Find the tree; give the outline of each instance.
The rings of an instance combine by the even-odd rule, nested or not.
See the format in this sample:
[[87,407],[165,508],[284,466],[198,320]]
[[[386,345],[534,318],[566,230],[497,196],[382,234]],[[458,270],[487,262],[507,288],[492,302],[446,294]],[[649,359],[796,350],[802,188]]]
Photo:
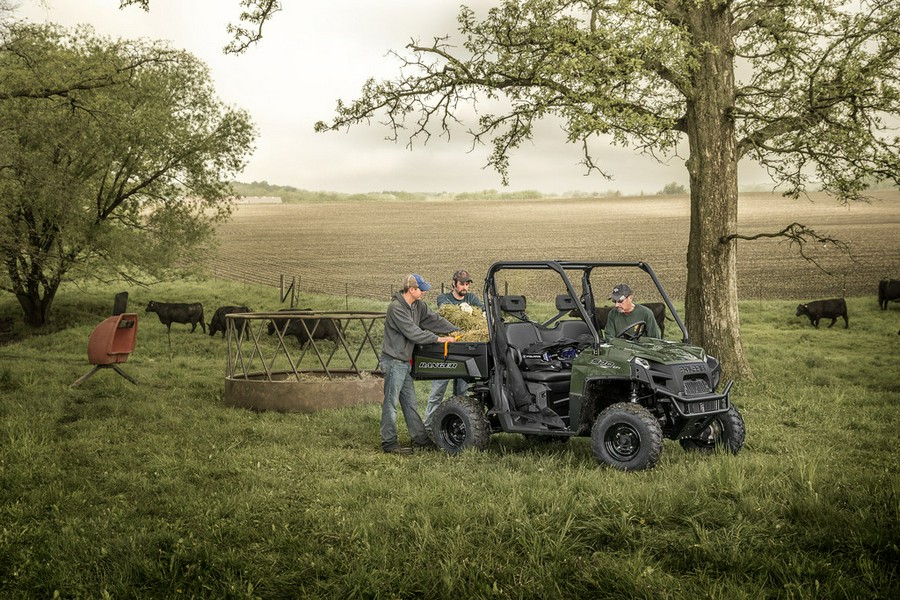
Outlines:
[[686,194],[687,192],[683,185],[679,184],[676,182],[672,182],[665,185],[661,191],[656,194],[659,195],[677,195]]
[[[281,10],[281,4],[279,0],[240,0],[240,5],[244,9],[239,16],[238,24],[231,23],[227,27],[227,31],[232,37],[232,41],[223,49],[227,53],[240,54],[261,39],[264,25],[273,15]],[[120,0],[120,8],[131,6],[138,6],[147,12],[150,7],[150,0]]]
[[0,48],[0,198],[0,257],[5,268],[0,276],[0,288],[16,295],[28,324],[39,327],[47,322],[56,292],[63,280],[81,277],[136,279],[147,275],[158,276],[196,264],[194,258],[212,239],[212,225],[230,213],[229,180],[242,169],[256,132],[245,112],[224,107],[215,97],[206,66],[187,53],[152,42],[114,41],[97,37],[87,28],[70,33],[58,28],[12,25],[5,31]]
[[318,131],[336,130],[380,119],[395,140],[404,135],[411,146],[436,134],[448,136],[466,107],[505,99],[501,112],[483,112],[469,132],[475,144],[489,140],[494,148],[488,160],[506,182],[510,155],[532,135],[534,122],[549,116],[561,118],[569,142],[581,144],[586,169],[608,175],[592,160],[591,145],[609,138],[655,156],[677,154],[679,141],[686,140],[691,210],[684,317],[692,339],[719,357],[734,377],[751,376],[741,341],[735,264],[738,160],[745,158],[762,164],[791,197],[803,194],[813,179],[843,202],[862,198],[866,176],[900,182],[900,144],[886,123],[900,113],[898,39],[900,4],[891,0],[862,0],[855,11],[838,0],[762,1],[708,0],[506,0],[480,21],[472,10],[462,6],[457,23],[464,43],[456,48],[446,36],[424,44],[414,39],[400,59],[400,74],[395,80],[366,82],[359,99],[348,104],[339,101],[333,121],[315,125]]

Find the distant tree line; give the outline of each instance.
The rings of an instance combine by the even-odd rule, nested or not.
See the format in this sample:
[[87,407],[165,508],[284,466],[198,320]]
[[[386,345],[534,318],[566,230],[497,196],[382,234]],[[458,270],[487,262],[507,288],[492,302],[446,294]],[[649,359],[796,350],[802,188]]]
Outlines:
[[[351,194],[326,191],[313,191],[301,189],[291,186],[271,184],[266,181],[254,181],[249,183],[234,181],[232,187],[235,196],[277,196],[287,203],[350,201],[418,201],[436,198],[452,200],[514,200],[552,198],[558,197],[585,198],[597,197],[614,198],[623,197],[623,193],[618,190],[597,191],[593,192],[581,191],[568,191],[562,194],[543,193],[537,190],[501,191],[493,189],[457,193],[443,192],[431,193],[425,192],[387,191]],[[659,194],[669,194],[686,193],[684,187],[673,183],[667,185]],[[675,185],[680,191],[668,191]]]

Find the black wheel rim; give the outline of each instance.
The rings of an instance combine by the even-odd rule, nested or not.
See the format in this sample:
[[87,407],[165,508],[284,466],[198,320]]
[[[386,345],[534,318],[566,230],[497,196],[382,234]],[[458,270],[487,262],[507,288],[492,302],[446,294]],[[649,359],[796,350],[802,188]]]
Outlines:
[[617,460],[624,461],[630,460],[640,451],[641,439],[639,432],[633,427],[624,423],[620,423],[613,426],[608,429],[604,437],[604,445],[608,453]]
[[441,429],[441,435],[443,439],[449,446],[457,448],[461,447],[465,442],[467,435],[467,428],[465,423],[461,418],[456,415],[449,415],[443,419]]
[[710,423],[706,430],[700,435],[703,441],[707,446],[712,447],[721,442],[724,428],[722,423],[718,418]]

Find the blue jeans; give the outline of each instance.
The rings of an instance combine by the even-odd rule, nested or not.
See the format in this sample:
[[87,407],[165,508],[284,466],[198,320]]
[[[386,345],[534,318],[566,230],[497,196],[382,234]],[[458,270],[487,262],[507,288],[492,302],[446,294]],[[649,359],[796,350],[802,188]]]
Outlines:
[[[424,426],[427,432],[432,432],[432,422],[434,412],[443,400],[445,392],[451,380],[434,380],[432,386],[432,391],[427,402],[424,417]],[[463,396],[467,393],[468,386],[467,382],[462,379],[453,379],[453,396]]]
[[409,434],[415,444],[426,445],[430,441],[416,407],[416,397],[413,380],[410,375],[411,367],[409,361],[401,361],[382,354],[379,360],[379,365],[384,377],[384,399],[382,404],[381,431],[381,445],[384,450],[389,450],[399,446],[396,424],[397,418],[397,406],[399,402]]

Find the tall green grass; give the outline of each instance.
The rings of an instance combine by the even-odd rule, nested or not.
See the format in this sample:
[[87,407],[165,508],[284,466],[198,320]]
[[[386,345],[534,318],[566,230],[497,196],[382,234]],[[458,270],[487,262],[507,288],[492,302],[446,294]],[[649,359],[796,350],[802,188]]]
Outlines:
[[[131,292],[131,310],[141,313],[136,351],[122,368],[140,381],[137,386],[105,369],[76,389],[68,386],[88,369],[85,344],[92,328],[110,312],[115,289],[65,290],[54,309],[55,330],[0,347],[0,597],[7,598],[824,598],[900,598],[896,566],[900,557],[900,480],[898,476],[897,419],[900,310],[879,311],[874,298],[849,298],[851,326],[815,329],[794,314],[795,302],[754,302],[742,305],[742,331],[756,378],[736,384],[733,396],[747,423],[747,443],[740,455],[699,456],[668,440],[659,465],[651,472],[624,473],[598,467],[586,438],[564,443],[534,443],[515,435],[495,434],[487,451],[449,457],[435,452],[393,457],[379,451],[379,404],[308,414],[256,413],[224,407],[225,342],[174,324],[170,340],[154,315],[142,313],[147,300],[203,301],[209,313],[217,304],[247,304],[258,311],[278,308],[277,290],[218,281],[186,282]],[[344,307],[344,299],[308,297],[301,301],[315,308]],[[17,316],[17,307],[4,297],[0,316]],[[382,310],[385,304],[359,301],[358,310]],[[422,406],[431,386],[417,384]]]

